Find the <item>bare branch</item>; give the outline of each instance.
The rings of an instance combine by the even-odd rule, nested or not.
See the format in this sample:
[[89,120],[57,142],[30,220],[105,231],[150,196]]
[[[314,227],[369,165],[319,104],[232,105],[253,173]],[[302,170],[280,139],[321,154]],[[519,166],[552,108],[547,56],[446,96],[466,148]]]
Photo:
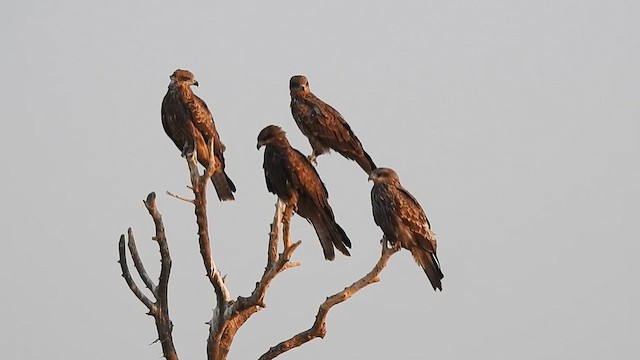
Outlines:
[[225,359],[229,349],[223,349],[221,345],[221,337],[223,333],[223,329],[226,323],[225,316],[228,307],[231,302],[231,296],[217,267],[213,259],[209,234],[207,213],[206,188],[208,182],[215,171],[220,168],[213,153],[212,145],[210,143],[210,165],[202,176],[199,175],[197,167],[197,155],[195,149],[193,153],[187,154],[186,158],[189,169],[192,188],[195,198],[193,202],[195,209],[196,221],[198,228],[198,238],[200,251],[207,277],[214,289],[216,297],[216,305],[212,319],[208,323],[210,328],[207,343],[207,351],[208,359]]
[[[270,255],[264,272],[260,281],[256,285],[255,289],[248,298],[242,297],[238,297],[237,301],[234,305],[234,310],[238,312],[242,312],[254,306],[264,307],[263,301],[266,294],[266,291],[277,274],[293,266],[287,266],[293,253],[301,243],[300,241],[291,244],[289,239],[290,245],[282,250],[283,252],[277,256],[275,262]],[[282,218],[283,227],[283,235],[286,231],[287,235],[291,213],[284,212],[284,219],[282,216],[282,202],[278,201],[276,208],[276,212],[274,215],[274,223],[271,224],[272,229],[276,229],[276,232],[272,231],[270,234],[269,249],[271,252],[274,247],[277,251],[279,221]]]
[[191,204],[195,204],[194,200],[185,198],[173,193],[169,191],[166,191],[166,194],[177,199]]
[[278,242],[280,230],[280,226],[283,217],[283,213],[284,203],[278,199],[276,206],[276,210],[274,214],[273,221],[270,226],[271,230],[270,232],[267,263],[267,267],[271,266],[271,264],[275,262],[277,258],[278,246]]
[[156,286],[153,282],[149,276],[139,255],[132,230],[130,227],[128,230],[128,248],[138,273],[148,289],[152,291],[152,293],[156,294]]
[[326,334],[326,318],[330,310],[333,306],[345,301],[355,294],[358,291],[371,284],[379,281],[378,275],[382,272],[391,256],[400,249],[397,247],[390,248],[386,246],[386,242],[382,241],[382,250],[380,258],[372,270],[367,274],[342,291],[335,294],[327,298],[319,307],[314,324],[307,330],[297,334],[291,338],[282,342],[271,348],[258,359],[261,360],[269,360],[274,358],[285,352],[302,345],[318,337],[323,338]]
[[290,223],[293,213],[294,207],[293,203],[297,203],[297,199],[293,199],[286,205],[285,212],[283,219],[283,225],[284,223],[283,232],[283,245],[285,249],[289,248],[291,246],[290,231]]
[[159,278],[159,282],[156,295],[157,299],[160,303],[162,308],[166,310],[168,316],[168,302],[167,293],[172,261],[170,255],[168,245],[166,238],[161,214],[158,211],[156,207],[156,194],[153,192],[149,194],[144,202],[145,206],[152,217],[155,225],[156,234],[153,238],[158,244],[161,257],[161,270]]
[[138,253],[133,234],[131,228],[128,229],[129,248],[136,267],[145,285],[151,289],[156,301],[152,302],[149,298],[145,296],[133,281],[126,262],[126,253],[124,235],[121,235],[119,243],[119,260],[125,280],[134,294],[149,310],[148,314],[154,317],[158,335],[158,340],[161,344],[163,351],[164,357],[169,360],[178,360],[172,337],[173,324],[169,316],[167,295],[168,291],[168,285],[171,267],[171,260],[167,241],[164,232],[164,227],[161,215],[157,210],[155,201],[156,195],[152,192],[147,197],[144,203],[154,221],[156,233],[153,239],[158,243],[161,256],[161,269],[158,286],[155,286],[149,277]]
[[[199,176],[197,166],[197,155],[194,149],[194,152],[186,156],[191,178],[192,188],[195,198],[193,201],[195,208],[196,221],[198,226],[198,233],[200,250],[207,276],[215,290],[218,306],[223,307],[225,302],[229,301],[231,297],[225,285],[221,275],[216,266],[212,256],[208,225],[206,191],[206,186],[213,173],[208,170],[216,168],[216,165],[211,164],[203,176]],[[211,155],[211,163],[216,163],[215,156]]]
[[[272,281],[278,274],[289,268],[300,265],[299,261],[291,264],[290,259],[294,251],[302,243],[299,241],[290,245],[277,255],[280,229],[280,222],[287,227],[290,219],[283,219],[283,202],[277,202],[269,239],[267,263],[262,277],[249,297],[238,297],[235,302],[229,302],[229,306],[223,317],[215,312],[210,324],[219,323],[219,332],[209,334],[215,341],[208,342],[208,351],[209,359],[225,359],[237,331],[253,314],[265,307],[264,300],[266,292]],[[216,328],[210,325],[212,331]]]
[[303,264],[299,261],[294,261],[296,262],[289,262],[284,265],[282,269],[282,271],[286,270],[290,268],[301,266]]
[[[154,312],[154,304],[141,290],[133,280],[127,264],[126,256],[125,239],[124,233],[122,234],[119,241],[119,261],[122,271],[122,275],[130,289],[133,293],[150,311],[150,312]],[[130,245],[133,241],[133,237],[129,236],[129,241]],[[129,234],[131,234],[131,229],[129,229]]]

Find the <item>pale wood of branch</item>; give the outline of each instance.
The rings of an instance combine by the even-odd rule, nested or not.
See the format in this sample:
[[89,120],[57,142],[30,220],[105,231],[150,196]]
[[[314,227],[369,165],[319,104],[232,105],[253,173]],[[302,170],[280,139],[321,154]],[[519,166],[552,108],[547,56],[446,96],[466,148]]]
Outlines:
[[151,279],[146,270],[137,250],[136,244],[135,242],[133,233],[131,227],[128,230],[128,239],[129,237],[128,247],[135,266],[139,274],[145,285],[152,293],[156,294],[156,286]]
[[[278,200],[270,229],[267,253],[267,261],[263,274],[250,295],[246,297],[240,296],[234,301],[213,258],[208,226],[206,192],[208,182],[217,171],[222,171],[212,152],[212,144],[210,144],[210,165],[201,176],[197,168],[197,154],[194,152],[186,156],[189,169],[194,200],[187,199],[168,192],[169,195],[194,205],[198,232],[199,247],[207,277],[214,288],[216,303],[212,318],[209,322],[209,335],[207,341],[207,356],[209,360],[226,360],[234,338],[239,328],[255,313],[266,307],[264,300],[269,286],[278,274],[293,267],[299,266],[300,262],[291,262],[291,257],[301,242],[292,243],[290,236],[290,224],[294,209],[294,202],[284,203]],[[161,256],[161,270],[158,285],[155,285],[147,273],[138,253],[132,231],[128,230],[129,248],[136,268],[146,287],[150,289],[156,301],[151,301],[134,282],[126,262],[125,237],[121,236],[119,243],[119,251],[122,274],[131,291],[149,310],[149,314],[155,318],[159,339],[162,345],[164,357],[170,360],[178,359],[173,343],[172,334],[173,325],[169,317],[167,296],[171,262],[168,245],[165,236],[162,218],[155,205],[155,193],[151,193],[144,202],[155,224],[156,235],[153,239],[158,242]],[[329,297],[320,306],[312,327],[273,347],[259,359],[272,359],[285,352],[318,337],[323,338],[326,333],[326,317],[332,307],[348,299],[359,290],[379,280],[378,276],[386,265],[388,260],[399,248],[388,248],[383,241],[382,254],[374,268],[366,275],[342,291]],[[283,251],[278,253],[280,234],[282,234]]]
[[195,197],[193,201],[198,229],[199,246],[206,272],[207,277],[214,288],[217,300],[217,306],[221,315],[225,310],[224,306],[231,298],[229,292],[213,259],[209,234],[207,211],[206,187],[213,174],[221,168],[212,152],[210,155],[210,166],[201,177],[197,168],[197,154],[195,150],[186,156],[189,169],[193,192]]
[[[150,311],[150,313],[154,312],[155,305],[142,291],[133,280],[127,263],[126,256],[125,236],[122,234],[119,241],[119,262],[121,267],[122,275],[130,289],[133,293]],[[135,245],[133,238],[130,235],[129,240],[130,248],[132,243]],[[131,234],[130,228],[129,233]]]
[[278,200],[269,237],[267,263],[261,279],[256,283],[256,287],[248,297],[239,296],[235,301],[230,301],[227,305],[227,310],[222,317],[216,311],[210,323],[210,334],[209,339],[214,339],[208,343],[208,359],[222,360],[226,358],[236,333],[239,329],[252,315],[265,307],[264,298],[271,283],[276,276],[287,269],[300,265],[300,263],[290,261],[292,255],[301,242],[291,243],[290,238],[283,242],[291,245],[278,254],[278,244],[280,237],[280,223],[284,225],[283,233],[289,234],[289,219],[283,219],[283,204]]
[[[166,191],[166,194],[179,200],[189,203],[194,204],[194,200],[182,197],[169,191]],[[192,189],[191,187],[188,188]]]
[[[289,260],[300,242],[292,244],[289,238],[289,223],[291,212],[288,213],[289,218],[282,219],[283,215],[282,203],[278,201],[274,218],[271,228],[266,267],[262,277],[249,297],[239,297],[234,302],[213,259],[208,225],[206,193],[207,185],[211,178],[217,171],[221,171],[220,163],[216,162],[210,147],[210,165],[203,175],[199,175],[197,167],[197,153],[188,154],[187,159],[194,196],[193,201],[198,229],[200,250],[207,275],[216,295],[216,304],[212,318],[209,322],[209,335],[207,339],[207,356],[209,360],[225,360],[237,331],[251,315],[265,307],[264,298],[270,284],[277,274],[300,263],[291,264]],[[289,245],[278,255],[279,226],[282,221],[284,225],[286,235],[285,243]]]
[[156,206],[156,195],[152,192],[147,197],[144,203],[155,224],[155,235],[152,239],[158,243],[161,257],[161,268],[158,285],[153,284],[139,256],[131,228],[128,229],[128,246],[135,266],[144,283],[151,291],[156,301],[152,302],[139,288],[133,280],[127,264],[124,233],[119,239],[119,262],[121,266],[122,274],[127,284],[136,297],[149,309],[149,314],[154,317],[158,335],[158,340],[161,344],[164,357],[169,360],[178,360],[177,352],[173,343],[172,333],[173,325],[169,315],[168,302],[168,286],[171,268],[171,259],[163,225],[162,217]]
[[318,337],[323,338],[326,334],[326,318],[331,308],[336,305],[347,300],[357,292],[369,285],[379,281],[379,275],[385,267],[390,257],[399,250],[399,247],[387,247],[386,242],[382,240],[382,250],[380,258],[372,270],[363,277],[341,291],[327,298],[319,307],[314,324],[308,330],[301,332],[269,349],[266,353],[261,356],[258,360],[267,360],[275,358],[281,354],[306,343]]

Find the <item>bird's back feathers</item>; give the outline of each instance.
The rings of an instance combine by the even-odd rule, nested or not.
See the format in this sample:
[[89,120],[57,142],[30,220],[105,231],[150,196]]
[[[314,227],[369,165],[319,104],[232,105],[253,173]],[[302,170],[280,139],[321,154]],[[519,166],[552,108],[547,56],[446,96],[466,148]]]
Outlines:
[[162,102],[161,113],[163,128],[179,150],[185,155],[191,151],[196,150],[198,162],[206,168],[210,162],[210,145],[213,149],[213,155],[220,166],[219,170],[212,176],[212,181],[220,200],[234,200],[235,186],[225,171],[225,161],[224,156],[225,146],[220,140],[213,118],[205,102],[193,93],[189,87],[191,83],[196,83],[191,73],[184,70],[177,70],[172,76],[172,81]]
[[344,118],[339,112],[307,90],[305,91],[291,91],[291,109],[292,115],[301,131],[308,139],[313,149],[313,155],[317,156],[326,152],[331,149],[339,153],[348,159],[356,161],[368,175],[376,167],[371,157],[364,149],[360,141]]
[[327,260],[333,260],[335,256],[334,246],[345,255],[350,256],[347,247],[351,247],[351,242],[342,228],[336,223],[334,214],[328,201],[328,193],[315,168],[303,154],[290,146],[282,130],[274,126],[263,129],[258,138],[259,146],[266,145],[263,165],[267,187],[270,192],[277,194],[280,199],[291,206],[295,206],[296,213],[310,222],[313,226],[323,249],[324,255]]

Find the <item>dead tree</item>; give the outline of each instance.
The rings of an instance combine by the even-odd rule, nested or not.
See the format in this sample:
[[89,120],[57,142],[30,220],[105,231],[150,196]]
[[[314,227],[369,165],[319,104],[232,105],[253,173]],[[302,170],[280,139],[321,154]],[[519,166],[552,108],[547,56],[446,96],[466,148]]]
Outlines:
[[155,224],[156,234],[153,238],[159,245],[161,260],[161,268],[158,285],[155,285],[149,276],[138,253],[132,230],[128,228],[128,247],[136,269],[145,285],[151,292],[156,300],[155,302],[151,301],[134,282],[128,267],[126,259],[125,238],[124,234],[120,236],[119,245],[119,261],[124,279],[133,293],[149,310],[148,314],[154,317],[158,334],[158,340],[161,344],[165,358],[169,360],[177,360],[178,358],[173,342],[172,333],[173,325],[169,316],[168,301],[168,285],[171,267],[171,260],[167,240],[165,236],[162,218],[156,207],[156,195],[152,192],[147,197],[144,203]]
[[[211,320],[207,322],[209,329],[207,341],[207,360],[225,360],[237,331],[252,315],[265,307],[264,298],[271,283],[278,274],[290,268],[299,266],[300,262],[291,261],[291,257],[301,241],[291,243],[290,232],[290,220],[293,212],[293,208],[286,208],[281,201],[277,202],[274,216],[270,227],[266,266],[262,276],[249,296],[238,296],[234,301],[225,284],[224,279],[216,265],[211,251],[206,204],[206,187],[212,175],[219,170],[219,165],[213,161],[203,175],[198,174],[196,154],[188,154],[187,158],[194,199],[187,199],[168,192],[169,195],[194,205],[198,234],[199,247],[208,280],[214,289],[216,303]],[[173,343],[172,332],[173,324],[169,316],[167,293],[171,266],[171,260],[161,215],[156,207],[156,195],[152,192],[147,197],[144,203],[155,224],[156,234],[152,239],[160,245],[161,267],[158,285],[155,285],[146,271],[137,250],[132,230],[128,230],[128,248],[135,267],[143,282],[153,295],[155,302],[148,298],[133,280],[127,264],[125,241],[125,234],[121,235],[119,243],[119,261],[124,279],[133,293],[149,310],[148,314],[154,317],[158,334],[157,342],[161,343],[164,357],[169,360],[177,360],[178,356]],[[379,280],[378,276],[385,266],[388,260],[399,248],[389,248],[383,240],[381,257],[370,272],[342,291],[330,296],[320,306],[312,327],[299,333],[269,349],[259,359],[272,359],[317,337],[323,338],[326,333],[325,318],[332,307],[348,299],[359,290]],[[281,229],[282,231],[282,252],[278,253]]]

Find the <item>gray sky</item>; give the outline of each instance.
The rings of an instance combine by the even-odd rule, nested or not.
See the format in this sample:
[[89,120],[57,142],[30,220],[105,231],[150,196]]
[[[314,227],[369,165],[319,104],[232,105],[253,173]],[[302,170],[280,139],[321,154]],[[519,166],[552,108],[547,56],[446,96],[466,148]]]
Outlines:
[[[158,193],[174,263],[169,292],[177,353],[184,359],[204,359],[207,325],[214,299],[198,255],[192,206],[162,195],[167,189],[188,196],[186,165],[160,125],[160,104],[172,72],[178,67],[192,70],[201,84],[196,93],[208,102],[227,150],[228,173],[238,186],[237,202],[219,204],[211,188],[209,209],[215,257],[234,296],[249,294],[264,267],[268,228],[276,198],[266,191],[255,140],[259,129],[272,122],[287,130],[292,144],[306,154],[311,150],[289,114],[288,78],[293,74],[307,74],[313,91],[343,114],[378,165],[396,168],[404,184],[424,206],[439,240],[439,255],[445,275],[442,294],[433,292],[425,276],[406,251],[393,256],[380,281],[330,312],[327,335],[285,355],[281,359],[371,358],[436,359],[631,359],[639,357],[640,301],[637,222],[640,215],[639,126],[640,4],[632,1],[334,1],[222,2],[36,1],[3,1],[0,17],[4,85],[0,90],[4,115],[0,124],[3,196],[0,221],[4,239],[0,255],[0,337],[5,357],[24,359],[158,359],[161,354],[152,320],[124,284],[117,263],[117,238],[131,225],[148,268],[156,278],[159,254],[150,238],[154,227],[141,201],[151,190]],[[277,277],[267,296],[267,308],[253,317],[238,333],[229,359],[255,359],[271,346],[311,325],[319,303],[368,271],[378,258],[381,232],[372,219],[369,198],[370,185],[358,165],[335,154],[319,158],[318,171],[327,185],[335,215],[354,243],[353,256],[326,263],[312,228],[298,218],[293,225],[293,237],[304,241],[294,257],[304,265]]]

